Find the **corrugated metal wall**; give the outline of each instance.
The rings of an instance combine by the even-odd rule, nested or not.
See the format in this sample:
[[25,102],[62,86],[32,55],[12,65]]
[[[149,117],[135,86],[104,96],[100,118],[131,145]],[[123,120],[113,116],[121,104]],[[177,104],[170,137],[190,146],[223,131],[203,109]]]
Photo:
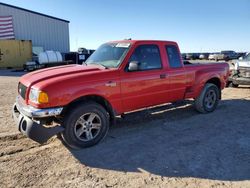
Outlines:
[[13,21],[15,36],[16,39],[21,40],[32,40],[32,46],[42,46],[46,50],[57,50],[61,52],[69,52],[69,26],[68,22],[51,18],[19,9],[2,5],[0,3],[0,16],[4,16],[13,15]]

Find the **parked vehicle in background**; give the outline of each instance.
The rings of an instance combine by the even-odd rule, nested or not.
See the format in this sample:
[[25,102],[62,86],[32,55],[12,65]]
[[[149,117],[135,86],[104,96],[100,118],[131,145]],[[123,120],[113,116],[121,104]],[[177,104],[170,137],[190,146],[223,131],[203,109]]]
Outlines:
[[248,53],[245,57],[240,60],[236,61],[234,65],[235,66],[230,66],[230,72],[231,72],[230,76],[228,80],[228,84],[226,85],[233,87],[238,87],[240,85],[250,85],[250,53]]
[[214,55],[214,53],[211,53],[210,55],[209,53],[208,60],[214,60],[215,53]]
[[102,45],[88,58],[84,65],[70,65],[51,68],[36,71],[22,76],[18,85],[18,96],[15,104],[13,108],[13,116],[16,123],[17,129],[30,138],[40,143],[45,143],[52,135],[60,134],[65,144],[73,148],[83,148],[95,145],[105,137],[109,129],[109,125],[115,122],[115,117],[124,113],[169,102],[173,102],[190,98],[194,100],[195,109],[199,112],[204,113],[209,113],[215,110],[221,97],[221,91],[226,85],[229,73],[229,67],[227,63],[211,64],[183,64],[177,43],[169,41],[127,40],[109,42]]
[[214,61],[224,60],[224,54],[218,53],[213,53],[209,55],[208,58],[210,60],[216,60]]
[[191,53],[186,53],[186,57],[185,55],[186,59],[187,60],[192,60],[193,58],[193,54]]
[[201,54],[197,53],[187,53],[186,56],[186,60],[194,60],[199,59],[199,55]]
[[192,56],[193,60],[195,60],[199,59],[200,53],[193,53],[193,58]]
[[202,53],[199,55],[199,59],[202,59],[207,60],[209,56],[209,53]]
[[186,60],[186,53],[181,53],[181,56],[183,60]]
[[243,59],[248,53],[246,52],[238,52],[238,57]]
[[226,51],[221,51],[221,55],[222,53],[224,56],[224,60],[227,61],[235,59],[238,59],[240,57],[239,54],[234,51],[230,50]]

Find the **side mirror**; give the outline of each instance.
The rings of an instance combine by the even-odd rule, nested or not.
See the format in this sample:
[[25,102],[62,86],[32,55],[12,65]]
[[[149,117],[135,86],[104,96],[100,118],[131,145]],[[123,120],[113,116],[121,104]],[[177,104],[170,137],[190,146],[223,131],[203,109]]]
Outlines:
[[243,60],[243,57],[239,57],[239,60]]
[[138,62],[139,61],[131,61],[129,64],[128,70],[131,72],[133,71],[137,71],[139,69]]

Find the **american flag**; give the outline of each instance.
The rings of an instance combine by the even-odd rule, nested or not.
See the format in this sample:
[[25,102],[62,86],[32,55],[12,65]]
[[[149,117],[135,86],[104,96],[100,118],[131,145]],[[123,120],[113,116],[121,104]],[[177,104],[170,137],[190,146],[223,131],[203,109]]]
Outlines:
[[0,39],[15,39],[13,24],[13,21],[12,16],[0,16]]

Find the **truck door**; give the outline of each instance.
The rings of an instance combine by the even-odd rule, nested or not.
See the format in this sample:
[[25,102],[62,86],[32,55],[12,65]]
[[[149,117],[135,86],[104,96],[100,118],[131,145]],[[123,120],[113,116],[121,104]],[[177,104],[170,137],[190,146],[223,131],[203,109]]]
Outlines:
[[[167,87],[163,87],[164,84],[168,83],[168,79],[166,77],[165,71],[162,63],[160,51],[158,45],[143,44],[136,47],[131,56],[124,71],[121,76],[121,87],[122,99],[124,111],[129,111],[141,108],[158,104],[165,102],[167,97],[165,89]],[[130,71],[128,67],[130,62],[134,62],[138,64],[138,70]]]
[[169,97],[170,101],[174,101],[183,99],[185,94],[187,82],[186,84],[187,79],[186,76],[187,74],[183,64],[181,60],[180,54],[179,50],[176,45],[166,45],[165,48],[166,51],[169,68],[167,71],[167,75],[170,82],[169,87],[170,91],[170,95]]

